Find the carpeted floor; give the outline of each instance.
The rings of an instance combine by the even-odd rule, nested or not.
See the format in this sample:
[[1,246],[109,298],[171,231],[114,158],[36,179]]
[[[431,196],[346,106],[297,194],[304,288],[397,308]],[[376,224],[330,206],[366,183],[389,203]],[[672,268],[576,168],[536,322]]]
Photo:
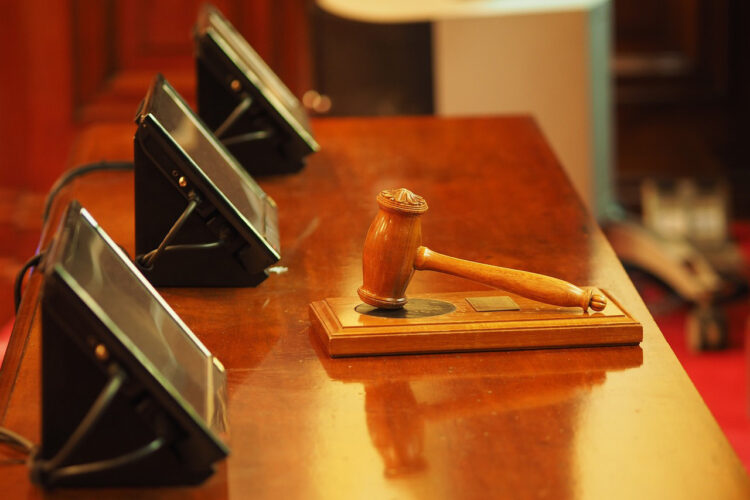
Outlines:
[[[680,301],[659,285],[638,273],[631,273],[631,277],[668,342],[747,469],[750,473],[750,401],[748,364],[750,325],[750,297],[744,296],[723,307],[727,318],[729,346],[726,350],[696,353],[689,350],[686,333],[690,307]],[[733,222],[732,233],[740,248],[746,262],[750,262],[750,222]]]
[[750,415],[749,411],[747,357],[744,346],[744,334],[746,330],[748,309],[746,298],[744,303],[735,304],[729,307],[729,319],[730,347],[725,350],[713,352],[693,353],[687,347],[685,329],[689,308],[684,305],[669,312],[653,315],[656,321],[670,345],[716,419],[748,471],[750,473]]

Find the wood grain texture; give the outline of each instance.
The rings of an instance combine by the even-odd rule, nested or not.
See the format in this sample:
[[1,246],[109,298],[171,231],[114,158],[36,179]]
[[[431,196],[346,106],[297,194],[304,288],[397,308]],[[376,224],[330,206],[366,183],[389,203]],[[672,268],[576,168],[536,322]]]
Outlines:
[[579,307],[586,311],[590,308],[597,312],[606,308],[607,302],[603,295],[596,293],[591,289],[582,289],[568,282],[552,277],[520,270],[473,262],[444,255],[422,246],[418,248],[414,266],[419,270],[428,270],[441,272],[468,279],[520,295],[538,301],[563,307]]
[[3,118],[0,122],[0,149],[3,159],[0,175],[0,185],[45,192],[64,168],[73,129],[70,119],[72,112],[71,87],[69,0],[51,3],[32,0],[28,2],[2,2],[4,23],[0,35],[0,45],[3,49],[0,65],[0,102]]
[[459,293],[424,294],[419,297],[452,305],[456,310],[433,316],[399,317],[398,311],[378,311],[368,314],[358,312],[361,302],[355,297],[333,298],[314,302],[309,306],[312,326],[330,356],[358,356],[363,355],[478,351],[600,346],[637,345],[642,339],[642,326],[610,299],[608,306],[600,313],[587,314],[576,307],[566,308],[551,306],[517,296],[510,297],[520,306],[520,311],[478,312],[467,302],[467,298],[497,296],[498,292],[465,292]]
[[[193,331],[227,368],[231,455],[212,478],[198,488],[55,492],[61,498],[289,498],[359,498],[363,497],[482,498],[507,495],[522,498],[748,498],[750,481],[731,447],[665,341],[594,221],[588,216],[531,118],[444,119],[427,118],[317,120],[312,125],[322,147],[299,174],[260,179],[261,186],[279,205],[283,273],[272,276],[255,289],[164,289],[160,292]],[[594,283],[610,292],[643,327],[642,346],[330,359],[310,328],[308,303],[328,297],[353,295],[361,282],[361,258],[365,229],[374,216],[372,200],[382,189],[407,184],[434,204],[422,222],[426,245],[474,260],[556,276],[574,283]],[[0,424],[39,440],[39,325],[36,307],[39,273],[32,274],[0,378]],[[59,195],[41,245],[47,247],[66,200],[77,197],[114,239],[133,254],[133,178],[125,173],[100,174],[80,178]],[[131,157],[133,124],[97,126],[83,132],[73,161]],[[410,294],[488,290],[483,285],[437,273],[417,273],[410,284]],[[29,483],[25,466],[2,466],[4,497],[39,499],[47,495]]]
[[395,309],[403,307],[407,301],[405,292],[415,270],[431,270],[469,279],[539,301],[564,307],[580,307],[585,311],[591,308],[600,312],[606,305],[606,298],[589,290],[583,290],[570,283],[549,276],[459,259],[435,252],[422,245],[421,216],[428,208],[425,199],[403,187],[381,191],[376,198],[380,209],[368,230],[363,249],[363,285],[357,289],[359,297],[367,304],[384,309]]
[[428,209],[423,198],[404,188],[397,188],[381,191],[377,197],[379,208],[376,216],[370,225],[364,242],[362,262],[363,284],[356,290],[363,301],[375,307],[390,309],[403,308],[407,300],[405,295],[406,289],[415,270],[414,266],[417,250],[422,241],[420,215]]

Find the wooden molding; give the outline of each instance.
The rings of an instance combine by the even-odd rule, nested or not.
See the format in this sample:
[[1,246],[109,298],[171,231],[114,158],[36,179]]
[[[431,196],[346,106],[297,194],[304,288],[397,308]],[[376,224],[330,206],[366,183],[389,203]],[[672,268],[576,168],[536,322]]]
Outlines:
[[386,313],[373,315],[359,312],[360,301],[353,297],[331,298],[311,303],[309,310],[312,325],[329,355],[336,357],[365,355],[530,349],[591,346],[637,345],[642,339],[642,326],[610,297],[606,308],[598,313],[586,313],[577,308],[562,308],[541,303],[515,295],[509,295],[520,307],[520,311],[478,312],[467,302],[467,298],[498,296],[499,291],[458,293],[422,294],[420,298],[447,303],[455,307],[454,311],[439,315],[422,317],[409,317],[398,311],[390,316]]

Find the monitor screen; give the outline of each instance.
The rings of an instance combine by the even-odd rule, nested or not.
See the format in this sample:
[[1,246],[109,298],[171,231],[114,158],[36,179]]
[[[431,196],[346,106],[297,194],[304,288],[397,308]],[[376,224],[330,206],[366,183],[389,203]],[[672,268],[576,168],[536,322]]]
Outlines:
[[254,238],[264,241],[273,261],[280,259],[280,248],[277,209],[275,202],[269,197],[226,149],[212,134],[167,81],[159,74],[155,79],[135,120],[139,123],[150,120],[165,132],[167,138],[175,143],[185,157],[186,174],[201,187],[204,195],[215,198],[211,200],[235,228],[248,239]]
[[222,366],[135,267],[124,253],[98,225],[88,212],[74,201],[69,208],[61,230],[45,262],[46,273],[57,275],[84,303],[125,349],[143,365],[151,376],[189,412],[200,418],[211,431],[220,432],[224,431],[225,399],[225,374]]
[[313,137],[306,111],[298,100],[242,36],[217,9],[209,5],[205,5],[201,11],[198,19],[197,32],[198,36],[209,36],[228,57],[241,75],[251,84],[270,105],[308,146],[311,151],[317,151],[319,146]]

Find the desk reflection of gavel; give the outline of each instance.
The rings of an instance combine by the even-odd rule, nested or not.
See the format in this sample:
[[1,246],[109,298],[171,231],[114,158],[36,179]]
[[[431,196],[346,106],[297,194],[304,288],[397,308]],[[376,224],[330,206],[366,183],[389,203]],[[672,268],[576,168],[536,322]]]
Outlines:
[[[365,408],[368,428],[373,443],[383,459],[386,477],[398,477],[420,472],[427,467],[428,461],[425,456],[425,423],[497,414],[500,419],[506,418],[512,412],[523,413],[525,418],[539,423],[539,429],[552,425],[556,427],[569,426],[576,415],[575,397],[590,391],[592,387],[602,384],[606,379],[606,372],[602,371],[543,374],[535,376],[462,378],[439,380],[431,387],[440,386],[439,394],[445,394],[443,400],[418,402],[408,380],[388,380],[365,384]],[[555,408],[556,419],[552,421],[540,417],[534,412],[546,407]],[[478,429],[488,428],[503,432],[503,427],[469,422],[464,425]],[[561,434],[558,439],[565,440],[566,436]]]
[[363,284],[358,290],[359,297],[370,306],[386,309],[395,309],[403,307],[407,301],[405,290],[415,270],[432,270],[465,278],[498,288],[537,301],[564,307],[581,307],[585,311],[590,308],[596,311],[603,310],[607,302],[605,298],[589,289],[585,290],[563,280],[539,274],[473,262],[442,255],[421,245],[421,232],[420,215],[427,211],[427,204],[423,198],[404,188],[381,191],[377,198],[380,209],[368,231],[363,250]]

